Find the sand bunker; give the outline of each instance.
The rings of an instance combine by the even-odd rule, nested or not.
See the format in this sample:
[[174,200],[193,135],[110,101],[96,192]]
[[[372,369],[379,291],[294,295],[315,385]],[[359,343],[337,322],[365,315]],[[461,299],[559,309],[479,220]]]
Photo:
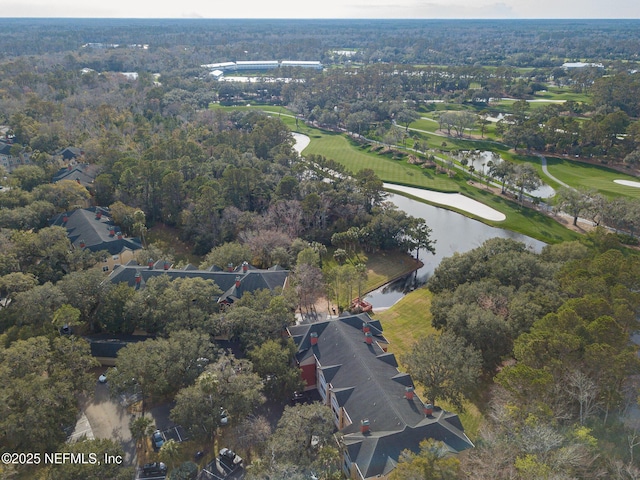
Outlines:
[[640,188],[640,182],[624,180],[619,180],[617,179],[613,181],[615,183],[626,186],[637,187],[635,188]]
[[301,154],[304,149],[309,145],[310,141],[310,137],[307,136],[299,133],[292,133],[293,136],[295,141],[294,148],[298,153],[299,154]]
[[502,213],[477,201],[456,193],[446,193],[431,191],[413,187],[409,187],[392,184],[384,183],[384,188],[393,191],[406,193],[415,197],[423,199],[435,204],[448,206],[470,213],[484,219],[492,221],[503,221],[507,217]]

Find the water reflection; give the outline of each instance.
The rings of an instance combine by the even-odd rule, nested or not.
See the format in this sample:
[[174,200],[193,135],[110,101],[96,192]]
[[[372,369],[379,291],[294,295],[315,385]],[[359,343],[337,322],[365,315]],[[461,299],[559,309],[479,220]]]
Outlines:
[[367,295],[366,300],[372,304],[375,309],[390,307],[412,289],[425,283],[443,258],[451,256],[456,252],[464,253],[479,246],[489,239],[494,237],[511,238],[522,242],[535,251],[540,253],[545,243],[524,235],[500,228],[492,227],[454,212],[441,208],[433,206],[395,194],[389,194],[389,200],[406,213],[415,217],[423,218],[432,230],[432,238],[436,240],[435,246],[436,252],[435,256],[425,251],[420,253],[420,258],[424,264],[417,272],[383,287]]
[[[466,158],[468,162],[468,165],[473,165],[475,172],[484,176],[488,173],[491,163],[497,164],[503,161],[503,160],[497,152],[476,150],[474,151],[461,151],[459,155],[455,158],[459,160]],[[528,196],[544,199],[549,198],[554,196],[556,192],[552,187],[544,183],[542,183],[537,189],[527,192]]]

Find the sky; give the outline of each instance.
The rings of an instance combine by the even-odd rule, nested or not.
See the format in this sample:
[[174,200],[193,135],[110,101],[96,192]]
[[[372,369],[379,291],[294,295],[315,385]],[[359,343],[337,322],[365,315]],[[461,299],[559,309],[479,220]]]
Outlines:
[[217,0],[0,0],[0,17],[62,17],[101,18],[370,18],[496,18],[500,19],[539,18],[545,19],[554,18],[619,18],[640,19],[640,1],[636,0],[432,0],[243,0],[235,1]]

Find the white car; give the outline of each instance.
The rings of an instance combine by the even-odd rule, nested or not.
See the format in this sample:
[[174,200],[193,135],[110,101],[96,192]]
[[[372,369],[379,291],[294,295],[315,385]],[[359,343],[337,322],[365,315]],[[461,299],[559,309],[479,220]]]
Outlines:
[[98,379],[99,383],[101,383],[103,384],[107,382],[107,379],[106,372],[100,375]]

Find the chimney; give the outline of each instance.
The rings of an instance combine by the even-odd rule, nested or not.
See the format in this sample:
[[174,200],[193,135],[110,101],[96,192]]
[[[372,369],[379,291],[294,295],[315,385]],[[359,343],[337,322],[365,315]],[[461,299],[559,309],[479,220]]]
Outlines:
[[232,272],[233,270],[233,265],[232,263],[228,263],[227,267],[228,271],[228,272]]
[[117,237],[120,241],[123,237],[122,232],[117,232]]
[[111,237],[115,236],[115,229],[113,228],[111,228],[109,232],[109,234]]
[[242,269],[243,273],[247,273],[248,269],[248,264],[245,260],[242,265]]
[[369,419],[365,419],[361,420],[361,433],[364,434],[369,434],[370,432],[370,423]]
[[363,322],[362,329],[362,330],[365,334],[370,331],[370,327],[368,322]]
[[369,345],[371,345],[373,340],[371,332],[366,332],[365,335],[365,342]]
[[310,340],[311,346],[313,346],[317,345],[318,341],[318,336],[317,332],[311,332],[310,335]]
[[139,285],[141,282],[141,275],[139,272],[135,274],[135,281],[136,285]]
[[429,403],[423,405],[423,409],[425,416],[431,416],[433,413],[433,405]]
[[163,266],[164,270],[168,270],[170,266],[170,263],[167,261],[165,261]]
[[238,276],[236,276],[235,281],[235,287],[238,288],[240,287],[240,277]]
[[412,400],[414,397],[414,387],[412,386],[409,386],[405,387],[405,398],[409,400]]
[[63,223],[67,223],[68,219],[69,218],[67,214],[64,214],[62,218]]
[[67,168],[69,172],[70,171],[73,169],[73,168],[71,164],[69,164]]
[[151,257],[148,262],[148,267],[150,270],[153,269],[154,263],[153,259]]
[[80,248],[84,248],[86,245],[85,241],[84,240],[80,240],[79,244]]

